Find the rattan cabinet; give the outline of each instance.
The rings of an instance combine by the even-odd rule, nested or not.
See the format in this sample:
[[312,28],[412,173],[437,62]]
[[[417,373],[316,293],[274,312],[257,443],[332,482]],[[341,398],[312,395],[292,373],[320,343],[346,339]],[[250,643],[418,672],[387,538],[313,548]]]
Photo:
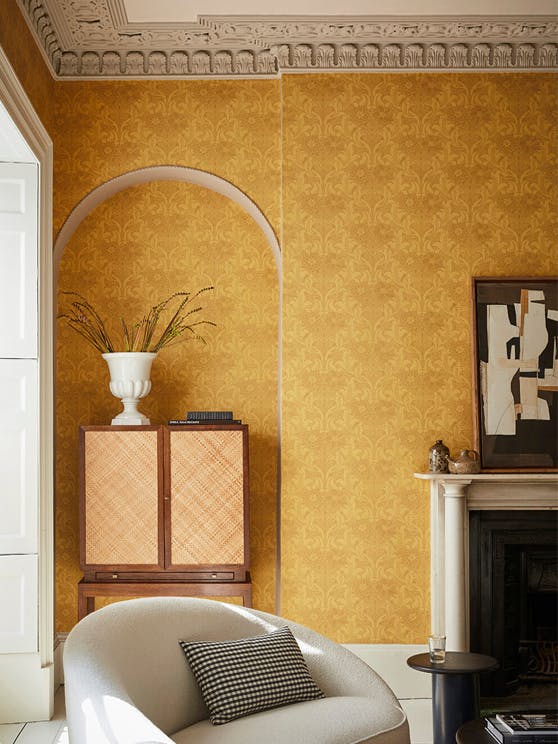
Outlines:
[[194,596],[241,596],[245,605],[251,606],[248,515],[249,486],[248,465],[248,427],[244,425],[196,425],[187,426],[85,426],[80,428],[80,564],[85,576],[78,586],[78,614],[80,618],[93,610],[96,596],[140,596],[163,595]]

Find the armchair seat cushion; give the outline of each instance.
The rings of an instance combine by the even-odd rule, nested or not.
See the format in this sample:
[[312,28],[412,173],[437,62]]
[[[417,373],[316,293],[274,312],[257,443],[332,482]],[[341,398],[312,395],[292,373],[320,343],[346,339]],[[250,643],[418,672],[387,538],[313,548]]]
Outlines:
[[[319,699],[285,706],[251,715],[216,727],[208,720],[201,721],[170,736],[176,744],[259,744],[263,741],[267,744],[392,744],[400,741],[401,732],[400,728],[406,724],[402,711],[395,706],[378,709],[368,697],[342,696]],[[312,727],[307,726],[311,719]]]

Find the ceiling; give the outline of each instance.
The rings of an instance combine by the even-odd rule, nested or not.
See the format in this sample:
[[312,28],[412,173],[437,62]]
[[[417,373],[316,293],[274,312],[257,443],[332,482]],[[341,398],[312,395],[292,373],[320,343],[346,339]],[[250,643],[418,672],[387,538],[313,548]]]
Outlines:
[[112,0],[17,0],[51,69],[56,78],[122,78],[271,77],[286,72],[314,71],[505,70],[550,70],[558,68],[558,19],[555,0],[364,0],[296,0],[281,0],[280,11],[268,0],[236,0],[233,14],[229,0]]

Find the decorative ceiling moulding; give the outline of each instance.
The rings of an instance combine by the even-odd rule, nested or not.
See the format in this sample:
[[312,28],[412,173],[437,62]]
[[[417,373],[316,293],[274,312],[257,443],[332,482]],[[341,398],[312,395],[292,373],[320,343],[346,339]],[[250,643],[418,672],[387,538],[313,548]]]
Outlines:
[[246,77],[274,77],[284,72],[343,71],[545,71],[558,69],[558,17],[539,16],[383,17],[342,17],[200,16],[196,23],[129,23],[122,0],[17,0],[53,70],[53,74],[60,79]]

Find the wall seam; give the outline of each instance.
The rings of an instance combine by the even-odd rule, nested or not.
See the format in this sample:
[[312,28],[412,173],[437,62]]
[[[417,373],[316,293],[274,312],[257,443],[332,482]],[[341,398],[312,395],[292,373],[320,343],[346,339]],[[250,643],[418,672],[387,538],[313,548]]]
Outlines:
[[283,279],[284,213],[283,204],[284,182],[284,151],[283,128],[284,118],[283,95],[283,77],[279,77],[279,201],[279,238],[281,250],[281,265],[279,270],[278,283],[279,296],[278,303],[278,406],[277,459],[277,474],[276,481],[277,485],[276,508],[276,604],[275,611],[277,615],[281,615],[282,554],[281,532],[282,514],[282,371],[282,352],[283,348],[282,337],[283,303]]

